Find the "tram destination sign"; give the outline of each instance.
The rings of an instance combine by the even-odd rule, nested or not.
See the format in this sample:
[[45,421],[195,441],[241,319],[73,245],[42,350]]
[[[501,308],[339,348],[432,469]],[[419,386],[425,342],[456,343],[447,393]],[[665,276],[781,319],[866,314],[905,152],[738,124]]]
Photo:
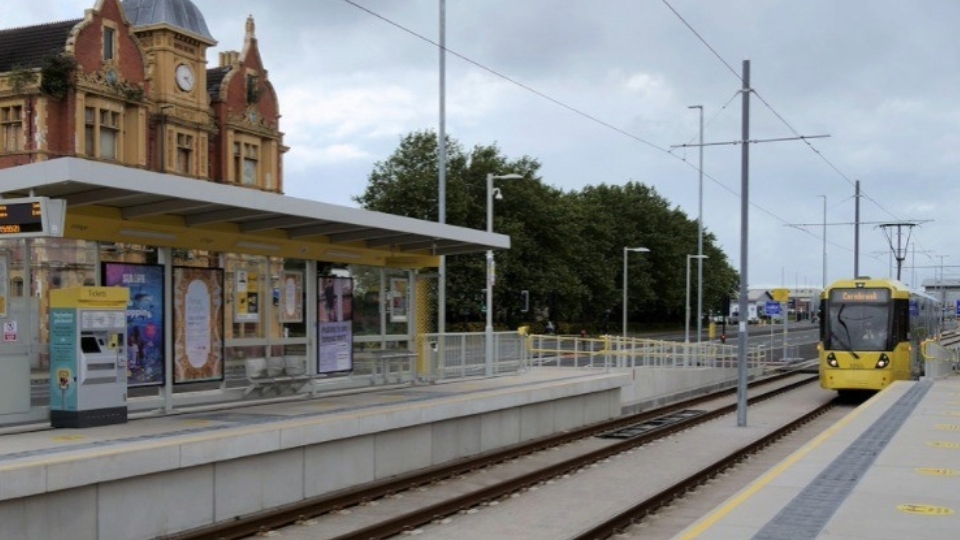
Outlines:
[[833,302],[856,303],[866,303],[887,302],[890,298],[890,291],[887,289],[835,289],[831,291],[830,300]]
[[19,199],[0,199],[0,237],[25,237],[62,236],[65,218],[65,200],[54,200],[44,197],[32,197]]

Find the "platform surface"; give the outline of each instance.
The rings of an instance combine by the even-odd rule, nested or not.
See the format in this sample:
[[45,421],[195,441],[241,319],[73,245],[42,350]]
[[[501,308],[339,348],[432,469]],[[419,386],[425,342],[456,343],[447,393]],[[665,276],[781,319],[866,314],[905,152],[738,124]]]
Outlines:
[[898,382],[861,405],[850,414],[674,538],[678,540],[719,540],[742,539],[767,540],[865,540],[901,540],[905,538],[954,539],[960,535],[960,379],[953,377],[935,381]]
[[539,368],[519,374],[492,378],[388,388],[347,394],[278,400],[268,403],[238,403],[224,408],[132,419],[127,423],[78,429],[54,429],[43,426],[6,427],[0,434],[0,501],[139,475],[182,468],[429,423],[619,388],[627,380],[625,375],[583,370]]

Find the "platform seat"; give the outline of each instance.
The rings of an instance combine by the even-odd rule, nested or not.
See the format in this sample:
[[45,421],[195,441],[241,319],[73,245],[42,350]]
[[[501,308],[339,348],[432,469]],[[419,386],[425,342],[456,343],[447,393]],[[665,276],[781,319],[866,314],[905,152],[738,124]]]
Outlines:
[[245,397],[254,394],[265,396],[275,393],[279,395],[289,392],[295,394],[312,381],[313,376],[306,374],[305,365],[306,358],[302,356],[287,356],[283,357],[261,358],[249,358],[245,360],[246,376],[249,384],[243,393]]

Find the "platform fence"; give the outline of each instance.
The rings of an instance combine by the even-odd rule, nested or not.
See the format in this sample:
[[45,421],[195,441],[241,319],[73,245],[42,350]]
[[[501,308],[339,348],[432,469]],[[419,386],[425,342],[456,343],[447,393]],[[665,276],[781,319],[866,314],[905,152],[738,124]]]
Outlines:
[[[667,367],[674,368],[709,367],[718,368],[732,368],[738,365],[737,346],[713,342],[690,343],[618,336],[602,336],[594,338],[577,336],[529,335],[527,340],[531,366],[565,366],[601,368]],[[747,351],[748,368],[765,367],[769,360],[768,351],[761,347],[753,347]]]
[[[435,381],[439,380],[483,376],[487,373],[486,352],[486,333],[433,333],[421,334],[418,339],[418,373],[420,379]],[[491,362],[491,371],[493,375],[516,373],[529,367],[529,356],[523,337],[516,331],[492,332],[494,356]]]

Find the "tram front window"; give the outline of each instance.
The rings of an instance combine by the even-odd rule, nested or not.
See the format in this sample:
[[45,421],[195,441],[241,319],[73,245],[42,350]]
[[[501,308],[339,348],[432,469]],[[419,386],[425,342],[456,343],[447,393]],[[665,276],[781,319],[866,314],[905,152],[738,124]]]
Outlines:
[[837,350],[874,351],[889,350],[888,338],[890,323],[890,313],[889,306],[885,304],[849,303],[832,303],[829,307],[828,333],[829,337],[825,345],[827,349]]

